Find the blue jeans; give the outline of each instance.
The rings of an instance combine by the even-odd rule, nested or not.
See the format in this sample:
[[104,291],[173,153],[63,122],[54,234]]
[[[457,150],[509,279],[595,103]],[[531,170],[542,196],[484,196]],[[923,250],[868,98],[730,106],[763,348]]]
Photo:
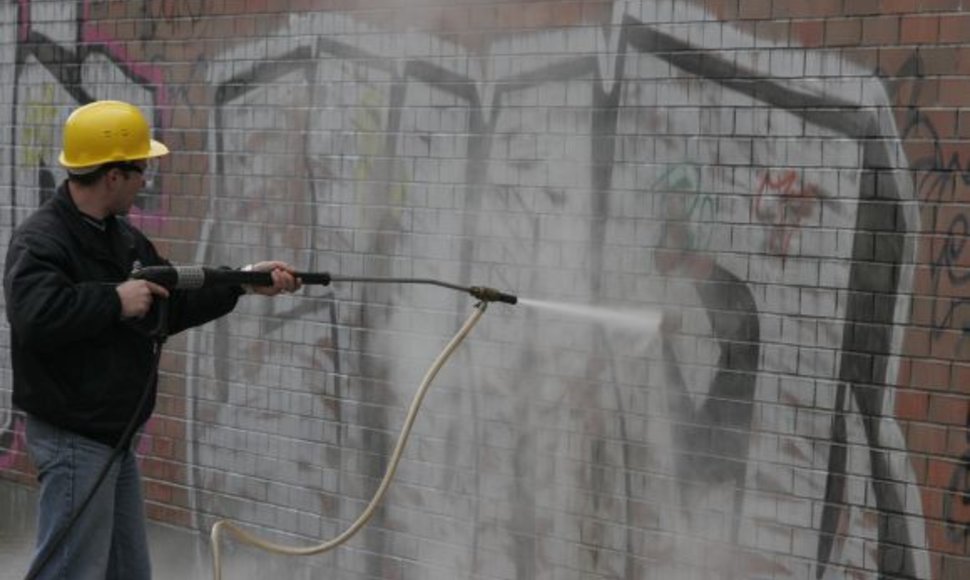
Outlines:
[[[140,477],[133,451],[129,447],[117,458],[90,503],[44,567],[37,579],[82,580],[148,580],[151,576]],[[38,514],[36,557],[46,549],[89,492],[113,450],[108,446],[51,425],[28,415],[26,427],[26,437],[29,455],[37,468],[40,487]]]

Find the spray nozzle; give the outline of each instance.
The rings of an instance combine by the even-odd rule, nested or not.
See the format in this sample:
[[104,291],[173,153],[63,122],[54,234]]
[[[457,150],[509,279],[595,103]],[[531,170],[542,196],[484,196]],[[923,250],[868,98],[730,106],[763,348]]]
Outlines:
[[481,286],[473,286],[468,288],[468,292],[475,298],[485,302],[502,302],[513,305],[518,302],[517,296],[499,291],[493,288]]

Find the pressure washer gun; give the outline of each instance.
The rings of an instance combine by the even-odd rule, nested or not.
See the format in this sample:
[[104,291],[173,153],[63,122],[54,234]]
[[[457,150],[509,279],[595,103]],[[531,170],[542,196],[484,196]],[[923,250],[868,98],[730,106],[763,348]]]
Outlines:
[[[270,286],[274,283],[270,272],[196,266],[149,266],[136,269],[129,275],[133,279],[140,279],[149,281],[171,289],[197,289],[215,286]],[[326,272],[296,272],[295,276],[305,285],[328,285],[332,282],[347,282],[433,285],[467,293],[482,302],[501,302],[513,305],[518,302],[517,296],[484,286],[462,286],[428,278],[370,277],[336,276]]]

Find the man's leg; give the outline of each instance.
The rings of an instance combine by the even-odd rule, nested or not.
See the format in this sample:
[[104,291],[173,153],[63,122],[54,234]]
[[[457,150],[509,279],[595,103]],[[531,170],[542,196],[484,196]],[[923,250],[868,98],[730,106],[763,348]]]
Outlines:
[[115,504],[114,523],[107,580],[150,580],[151,576],[150,558],[147,540],[141,481],[134,452],[129,449],[119,458],[119,472],[115,490]]
[[112,533],[115,492],[114,488],[119,468],[114,464],[87,507],[62,540],[57,539],[61,531],[87,496],[111,454],[111,448],[28,416],[26,429],[28,452],[38,471],[39,491],[36,560],[49,550],[54,550],[36,579],[104,580],[107,569]]

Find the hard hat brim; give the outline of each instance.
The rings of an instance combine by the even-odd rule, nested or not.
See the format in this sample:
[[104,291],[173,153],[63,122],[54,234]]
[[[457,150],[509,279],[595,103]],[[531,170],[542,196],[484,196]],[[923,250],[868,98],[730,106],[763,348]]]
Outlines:
[[142,159],[147,159],[160,157],[169,154],[170,150],[162,143],[150,138],[149,145],[149,149],[147,154],[130,157],[123,157],[107,159],[95,164],[73,164],[68,162],[63,151],[60,154],[58,160],[61,166],[67,169],[78,169],[95,168],[106,163],[118,161],[136,161]]
[[162,143],[151,138],[150,143],[149,154],[147,158],[153,158],[163,156],[169,154],[169,149]]

